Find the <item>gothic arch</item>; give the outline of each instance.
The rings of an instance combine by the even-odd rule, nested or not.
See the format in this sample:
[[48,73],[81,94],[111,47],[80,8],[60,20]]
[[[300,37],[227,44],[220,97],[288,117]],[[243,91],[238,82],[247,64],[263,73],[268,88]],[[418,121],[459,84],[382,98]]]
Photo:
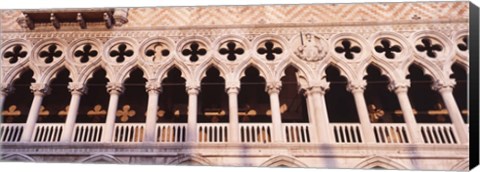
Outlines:
[[453,166],[452,167],[450,170],[453,171],[469,171],[469,159],[467,158],[465,159],[460,161],[456,164]]
[[395,169],[399,170],[406,169],[411,169],[406,166],[398,162],[397,162],[390,158],[382,156],[371,156],[373,157],[368,157],[362,160],[356,165],[352,168],[363,169],[369,169],[375,167],[381,167],[387,169]]
[[166,164],[176,165],[184,163],[193,162],[198,163],[198,164],[206,166],[210,166],[215,165],[207,159],[199,155],[180,155],[178,156],[172,160],[171,160]]
[[165,79],[166,78],[169,71],[174,67],[181,71],[181,77],[185,79],[188,82],[191,78],[191,73],[188,67],[183,62],[179,62],[176,60],[173,61],[173,62],[164,66],[159,67],[157,71],[155,72],[155,76],[152,77],[157,79],[156,83],[162,83],[163,79]]
[[341,76],[345,77],[347,81],[352,81],[356,79],[356,76],[352,74],[355,72],[349,67],[348,68],[348,64],[345,63],[340,61],[332,61],[332,62],[327,65],[326,65],[322,68],[320,74],[321,72],[322,79],[326,77],[326,68],[327,70],[328,66],[332,66],[336,68],[337,68],[340,73]]
[[234,80],[240,80],[244,75],[245,77],[245,70],[250,66],[255,68],[259,71],[259,75],[264,78],[266,83],[273,81],[272,74],[273,73],[269,70],[268,66],[260,61],[254,60],[253,60],[249,62],[251,63],[246,63],[239,66],[235,69],[235,73],[233,77]]
[[306,164],[300,161],[294,157],[293,156],[279,155],[277,156],[273,156],[271,157],[266,161],[259,165],[262,167],[275,167],[283,165],[285,166],[292,167],[299,167],[301,168],[308,167]]
[[373,66],[379,69],[381,73],[381,75],[387,77],[390,82],[398,80],[402,80],[402,78],[397,78],[396,76],[395,69],[392,67],[388,65],[387,66],[378,62],[379,61],[373,61],[367,65],[363,66],[362,69],[362,70],[364,74],[362,78],[367,76],[368,75],[367,70],[368,66],[372,65]]
[[314,80],[310,77],[314,76],[312,73],[312,72],[308,66],[302,62],[300,62],[292,60],[284,60],[286,61],[282,61],[275,69],[275,76],[273,79],[277,81],[280,81],[283,76],[285,76],[285,71],[290,65],[297,69],[300,74],[300,75],[305,77],[304,79],[308,82]]
[[120,83],[124,83],[130,76],[131,72],[137,69],[140,69],[143,73],[143,78],[147,80],[151,78],[151,75],[148,69],[143,65],[135,65],[137,64],[130,66],[125,68],[124,67],[122,71],[118,77],[118,82]]
[[19,79],[22,74],[23,73],[29,69],[33,71],[33,75],[32,77],[35,81],[36,79],[35,75],[37,71],[33,69],[27,65],[21,65],[23,66],[19,66],[15,67],[11,70],[4,74],[5,76],[3,77],[2,84],[7,84],[12,85],[15,80]]
[[21,154],[10,154],[6,155],[0,158],[1,160],[10,161],[14,161],[31,162],[35,162],[35,160],[31,157],[27,155]]
[[88,157],[82,159],[77,162],[84,163],[89,163],[102,162],[106,162],[104,161],[111,163],[118,164],[122,164],[123,162],[117,158],[114,157],[114,156],[106,154],[95,154]]
[[227,80],[226,77],[228,76],[229,72],[228,68],[225,64],[221,62],[217,62],[216,59],[212,59],[206,63],[204,63],[198,67],[194,74],[193,79],[194,77],[195,81],[201,82],[201,81],[206,75],[207,70],[211,67],[215,67],[220,73],[220,77],[225,78],[223,79]]
[[[442,70],[437,67],[434,63],[427,61],[426,63],[424,60],[420,60],[417,58],[403,68],[403,71],[406,71],[405,76],[401,76],[405,78],[409,75],[409,67],[413,64],[418,65],[422,70],[424,74],[432,78],[432,81],[439,80],[444,80],[444,75],[442,74]],[[429,63],[431,64],[428,64]]]
[[[87,67],[88,68],[82,71],[84,71],[82,76],[78,78],[78,80],[77,81],[73,80],[73,82],[77,82],[80,83],[85,84],[89,81],[88,80],[92,78],[94,73],[100,69],[104,69],[106,71],[106,75],[108,75],[109,71],[105,69],[102,65],[97,65],[93,66]],[[109,78],[107,77],[106,77],[107,79]]]

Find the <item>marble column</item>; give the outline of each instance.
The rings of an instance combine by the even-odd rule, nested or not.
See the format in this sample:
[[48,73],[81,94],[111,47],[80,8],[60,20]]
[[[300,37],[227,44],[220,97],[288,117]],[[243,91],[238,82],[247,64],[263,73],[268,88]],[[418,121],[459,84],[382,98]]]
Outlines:
[[281,83],[277,82],[273,82],[275,83],[271,83],[267,84],[266,89],[269,95],[270,99],[271,112],[273,137],[272,141],[278,143],[283,142],[282,124],[281,119],[280,107],[279,94],[281,87]]
[[31,87],[30,88],[34,95],[34,97],[27,119],[21,139],[21,142],[30,142],[31,139],[35,128],[35,125],[37,121],[40,109],[44,96],[48,94],[50,90],[50,89],[47,84],[41,83],[32,83]]
[[106,120],[105,127],[103,135],[102,142],[112,142],[112,139],[115,126],[116,113],[120,94],[122,94],[124,90],[122,83],[108,83],[107,86],[107,92],[109,92],[110,96],[109,104],[108,107]]
[[146,123],[145,142],[155,142],[156,140],[155,132],[156,128],[156,125],[158,117],[157,118],[158,105],[159,93],[161,92],[161,88],[160,83],[150,82],[149,81],[146,85],[146,90],[148,93],[148,103],[146,115]]
[[314,106],[314,116],[313,120],[316,127],[316,131],[319,143],[332,143],[335,141],[331,140],[330,141],[329,132],[329,122],[327,108],[324,95],[325,95],[325,93],[329,88],[329,83],[325,82],[323,85],[310,87],[308,90],[312,99]]
[[69,83],[68,87],[71,93],[71,99],[68,112],[67,115],[64,131],[62,133],[61,140],[59,141],[64,142],[70,142],[72,138],[74,133],[74,129],[77,117],[79,105],[80,105],[81,96],[86,93],[86,88],[83,84],[79,83]]
[[356,83],[351,82],[348,84],[347,89],[349,91],[353,94],[355,101],[356,106],[360,121],[364,138],[362,140],[367,143],[375,143],[375,137],[373,133],[373,129],[370,121],[369,114],[365,100],[364,96],[364,92],[366,84],[367,83],[363,80],[360,82],[354,82]]
[[407,127],[410,138],[409,142],[414,143],[423,143],[421,136],[413,111],[410,101],[408,97],[408,88],[410,85],[409,81],[405,81],[403,84],[392,83],[388,86],[390,90],[395,92],[399,101],[400,106],[403,113],[403,117]]
[[454,81],[450,81],[453,83],[447,83],[437,82],[431,87],[435,90],[439,92],[442,97],[446,107],[449,113],[449,116],[456,131],[459,138],[458,139],[460,143],[465,144],[469,144],[468,133],[468,131],[461,115],[461,112],[458,107],[452,92],[453,92],[453,88],[455,84]]
[[186,90],[189,96],[188,105],[188,117],[187,136],[187,142],[196,142],[197,140],[197,135],[198,135],[196,127],[197,127],[197,109],[198,103],[197,105],[198,99],[198,95],[200,90],[200,86],[187,86]]
[[239,87],[229,87],[228,89],[227,87],[227,92],[229,100],[229,142],[231,142],[235,143],[239,142],[239,129],[238,110],[238,103],[237,98],[238,100]]

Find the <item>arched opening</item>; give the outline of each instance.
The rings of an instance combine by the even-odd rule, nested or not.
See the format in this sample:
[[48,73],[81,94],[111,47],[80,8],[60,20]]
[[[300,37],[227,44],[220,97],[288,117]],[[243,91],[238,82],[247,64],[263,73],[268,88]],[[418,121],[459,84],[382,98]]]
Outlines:
[[30,89],[31,83],[36,81],[32,78],[34,73],[31,69],[28,69],[19,75],[21,76],[12,83],[13,92],[6,96],[2,112],[1,119],[2,117],[1,123],[25,123],[33,100],[33,95]]
[[411,103],[416,120],[419,123],[450,123],[450,119],[445,105],[440,95],[437,91],[432,90],[432,86],[433,82],[432,78],[425,74],[421,67],[415,64],[411,64],[409,68],[409,72],[410,74],[406,77],[410,79],[411,85],[408,91],[408,95]]
[[116,119],[116,123],[144,123],[146,118],[146,112],[148,95],[145,88],[146,81],[143,77],[143,71],[139,67],[130,72],[130,76],[124,83],[125,90],[123,94],[119,98],[118,108],[116,114],[117,118]]
[[245,71],[245,76],[241,78],[241,88],[238,97],[238,113],[240,122],[246,122],[267,123],[271,122],[271,114],[267,113],[270,111],[270,102],[268,93],[265,91],[265,87],[266,83],[264,78],[261,77],[259,72],[257,68],[252,67],[248,67]]
[[[403,117],[401,116],[402,112],[397,98],[394,92],[388,89],[389,80],[387,76],[382,75],[380,69],[373,65],[369,65],[366,70],[368,75],[363,78],[366,79],[367,83],[366,89],[364,94],[371,123],[404,123]],[[393,115],[398,114],[400,115]]]
[[285,76],[281,78],[282,88],[279,94],[280,104],[280,110],[282,118],[282,123],[309,123],[306,100],[306,97],[300,92],[296,74],[298,70],[292,66],[288,66],[285,70]]
[[187,116],[188,106],[188,95],[186,91],[186,80],[181,76],[182,72],[178,69],[174,67],[168,71],[166,78],[162,80],[162,91],[159,97],[158,106],[159,104],[158,114],[158,118],[157,122],[166,123],[186,123],[188,115]]
[[69,77],[69,71],[65,68],[58,72],[55,78],[51,81],[49,85],[50,89],[50,94],[45,96],[42,102],[42,107],[40,109],[37,123],[64,123],[67,115],[70,101],[71,94],[68,89],[68,83],[72,81]]
[[220,76],[220,72],[214,67],[210,67],[206,72],[206,77],[203,78],[201,82],[201,90],[199,96],[199,107],[198,105],[199,111],[199,115],[197,119],[199,123],[212,122],[214,123],[219,122],[228,122],[228,113],[229,115],[228,106],[228,97],[225,91],[225,80]]
[[468,84],[467,80],[468,76],[467,75],[467,71],[459,64],[458,63],[454,63],[451,68],[452,68],[453,73],[450,77],[455,79],[456,84],[453,90],[453,95],[460,110],[465,123],[468,123],[468,108],[467,104],[468,100],[467,87]]
[[93,73],[93,77],[88,80],[86,84],[87,91],[85,95],[83,95],[81,99],[78,113],[76,123],[105,123],[105,118],[106,118],[109,100],[109,95],[106,89],[106,85],[108,81],[106,77],[106,72],[104,69],[100,68]]
[[333,123],[359,123],[359,120],[353,96],[351,93],[346,90],[346,87],[348,82],[346,78],[340,75],[340,70],[331,65],[326,68],[326,78],[329,83],[330,81],[330,89],[326,92],[325,96],[327,109],[328,113],[329,121]]

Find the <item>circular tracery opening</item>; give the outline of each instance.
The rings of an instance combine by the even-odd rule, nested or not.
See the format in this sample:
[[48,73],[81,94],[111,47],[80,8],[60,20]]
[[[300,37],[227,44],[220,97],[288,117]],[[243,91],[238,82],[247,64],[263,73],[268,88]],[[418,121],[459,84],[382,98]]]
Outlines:
[[417,40],[417,44],[415,47],[419,52],[426,53],[427,56],[431,58],[435,58],[439,55],[437,54],[440,53],[443,51],[443,47],[441,43],[437,40],[429,37],[425,37],[418,41]]
[[47,45],[40,49],[39,57],[44,60],[45,63],[48,64],[52,63],[55,59],[57,59],[62,56],[63,52],[58,46],[57,44],[53,43],[48,45]]
[[349,39],[344,39],[336,43],[335,50],[336,53],[343,54],[345,58],[350,60],[354,59],[356,55],[361,53],[362,50],[360,45],[359,43]]
[[203,56],[207,54],[207,51],[204,45],[202,45],[198,42],[191,42],[191,43],[186,45],[183,49],[182,51],[182,55],[187,56],[188,56],[190,61],[193,62],[195,62],[199,60],[200,56]]
[[400,45],[398,42],[391,40],[387,38],[382,38],[375,43],[375,50],[377,53],[384,54],[385,57],[389,59],[394,59],[402,50]]
[[230,61],[234,61],[236,60],[238,56],[243,55],[245,51],[244,50],[241,45],[241,44],[235,41],[229,41],[220,45],[219,53],[222,55],[226,56],[226,58]]
[[3,58],[9,62],[11,64],[13,64],[17,62],[21,59],[26,57],[28,53],[28,52],[24,50],[27,48],[20,44],[16,44],[9,47],[10,48],[5,49],[5,53],[3,54]]
[[166,57],[170,55],[170,51],[168,45],[164,43],[158,42],[157,42],[148,46],[145,51],[145,55],[150,58],[153,62],[159,61]]
[[90,59],[91,58],[95,58],[98,54],[98,52],[95,47],[94,47],[89,43],[88,43],[81,46],[77,47],[74,52],[74,57],[76,57],[75,59],[77,60],[81,63],[87,63]]
[[109,54],[113,59],[114,57],[117,63],[121,63],[123,62],[128,58],[132,57],[134,53],[133,48],[129,45],[125,43],[120,43],[111,47]]
[[275,60],[276,56],[277,55],[281,55],[283,52],[283,50],[279,43],[275,42],[271,40],[266,40],[268,41],[261,42],[257,50],[257,53],[263,56],[264,55],[266,59],[270,61]]

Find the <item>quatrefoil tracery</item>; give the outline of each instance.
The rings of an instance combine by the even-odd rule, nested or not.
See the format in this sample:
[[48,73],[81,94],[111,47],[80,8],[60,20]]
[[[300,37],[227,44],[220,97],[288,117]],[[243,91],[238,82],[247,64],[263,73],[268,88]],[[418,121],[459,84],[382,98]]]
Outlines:
[[443,49],[443,47],[439,44],[433,42],[432,39],[428,38],[423,38],[421,41],[422,44],[419,44],[415,46],[418,51],[421,52],[426,52],[426,55],[431,58],[436,58],[437,56],[437,52],[441,52]]
[[152,61],[157,61],[161,59],[163,57],[167,57],[170,53],[170,52],[167,45],[163,44],[164,43],[157,42],[147,47],[147,50],[145,51],[145,55],[152,58]]
[[467,51],[468,49],[468,36],[463,36],[460,43],[457,44],[457,47],[462,51]]
[[189,56],[189,60],[192,62],[195,62],[199,60],[199,56],[203,56],[206,55],[207,51],[205,48],[200,47],[199,43],[197,42],[192,42],[189,47],[190,49],[185,48],[185,49],[182,50],[182,55],[187,56]]
[[75,51],[74,54],[75,57],[79,58],[80,62],[83,63],[87,63],[89,61],[90,57],[94,58],[95,57],[98,55],[98,51],[94,50],[91,44],[85,44],[82,48]]
[[27,51],[21,51],[23,50],[23,46],[19,44],[15,45],[14,45],[12,49],[8,51],[2,56],[6,59],[8,59],[9,63],[12,64],[16,63],[19,59],[20,58],[25,58],[27,55],[28,54]]
[[110,51],[110,56],[114,58],[116,58],[116,62],[120,63],[124,61],[125,61],[125,57],[129,57],[133,56],[134,52],[133,50],[129,49],[125,43],[122,43],[117,46],[117,49]]
[[56,44],[53,43],[49,45],[47,49],[44,48],[41,52],[40,50],[40,55],[39,53],[40,58],[44,58],[44,62],[48,64],[54,61],[54,58],[58,58],[64,53],[60,50],[58,50],[58,48]]
[[240,47],[237,47],[237,43],[232,41],[231,41],[226,44],[226,48],[221,48],[219,49],[219,53],[222,55],[227,55],[227,59],[230,61],[235,61],[238,55],[242,55],[244,53],[244,49]]
[[375,46],[375,51],[379,53],[384,53],[386,58],[390,59],[394,59],[396,53],[400,53],[402,50],[400,46],[398,45],[392,45],[391,41],[387,39],[382,39],[380,42],[381,45],[379,45]]
[[359,54],[361,52],[361,48],[359,46],[353,45],[351,40],[347,39],[345,39],[341,41],[341,46],[339,46],[335,47],[335,51],[338,53],[342,54],[343,53],[345,58],[350,59],[350,60],[354,59],[355,55],[355,54]]
[[279,55],[283,53],[283,51],[281,47],[275,47],[275,46],[274,42],[270,41],[266,41],[264,44],[264,47],[261,47],[257,49],[257,53],[261,55],[265,55],[266,59],[272,61],[270,60],[275,60],[275,54]]

